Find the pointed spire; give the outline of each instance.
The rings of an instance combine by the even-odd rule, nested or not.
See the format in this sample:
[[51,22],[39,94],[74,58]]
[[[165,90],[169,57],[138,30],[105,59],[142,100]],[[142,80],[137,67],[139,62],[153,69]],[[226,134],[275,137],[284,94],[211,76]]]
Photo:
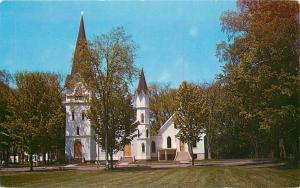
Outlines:
[[139,94],[143,91],[145,94],[148,93],[148,89],[144,74],[143,67],[140,75],[139,83],[138,84],[137,93]]
[[81,17],[79,30],[77,40],[77,45],[79,41],[82,41],[80,40],[86,41],[85,28],[84,27],[83,12],[81,12]]
[[75,61],[75,57],[79,52],[78,53],[79,49],[79,45],[84,45],[82,44],[86,42],[86,37],[84,23],[83,16],[83,12],[81,12],[81,16],[79,29],[78,34],[75,50],[73,59],[73,63],[72,67],[71,74],[74,75],[79,72],[78,67],[78,63],[81,63],[79,62],[75,62],[76,60]]
[[[75,50],[73,60],[71,72],[71,74],[67,76],[65,85],[67,86],[68,85],[70,86],[71,83],[74,78],[74,77],[79,71],[79,60],[74,57],[76,57],[78,58],[79,53],[80,55],[79,51],[83,50],[81,46],[81,49],[79,46],[83,44],[86,44],[87,41],[86,38],[84,23],[83,16],[83,12],[81,12],[80,24],[78,34]],[[83,45],[85,46],[87,45]]]

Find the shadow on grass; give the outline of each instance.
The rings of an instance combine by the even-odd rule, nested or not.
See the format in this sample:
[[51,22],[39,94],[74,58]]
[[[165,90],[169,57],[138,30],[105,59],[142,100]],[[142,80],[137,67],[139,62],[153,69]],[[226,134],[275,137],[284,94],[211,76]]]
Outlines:
[[165,170],[172,169],[170,168],[153,168],[146,166],[142,167],[119,167],[112,169],[104,169],[104,171],[109,172],[133,172],[146,171],[150,171]]

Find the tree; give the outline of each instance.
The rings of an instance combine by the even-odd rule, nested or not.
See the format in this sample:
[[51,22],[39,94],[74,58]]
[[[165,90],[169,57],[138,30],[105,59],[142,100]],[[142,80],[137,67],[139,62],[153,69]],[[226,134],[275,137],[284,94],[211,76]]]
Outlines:
[[[33,154],[37,154],[45,148],[50,147],[49,145],[53,144],[53,140],[57,139],[57,132],[63,132],[64,128],[64,117],[63,108],[61,102],[61,94],[60,81],[58,75],[49,73],[36,73],[24,72],[22,73],[17,73],[15,77],[17,89],[12,94],[9,100],[9,114],[7,128],[12,139],[20,150],[28,153],[30,158],[30,170],[33,171]],[[64,135],[58,134],[60,136]]]
[[203,119],[201,119],[202,115],[201,116],[203,103],[202,97],[198,97],[203,94],[198,86],[193,84],[190,84],[184,81],[180,86],[177,92],[176,98],[178,102],[178,108],[175,114],[174,123],[179,130],[178,134],[176,135],[183,143],[187,143],[192,159],[192,165],[194,165],[194,161],[193,150],[192,146],[194,142],[198,142],[201,139],[199,134],[203,133],[204,129]]
[[131,84],[136,75],[137,71],[134,65],[136,46],[129,35],[128,37],[123,28],[119,27],[114,29],[109,33],[97,37],[91,44],[82,44],[87,46],[87,50],[81,54],[80,75],[87,88],[91,93],[90,108],[89,117],[96,133],[97,141],[106,151],[107,166],[108,168],[108,154],[110,154],[110,168],[113,168],[113,153],[124,148],[123,147],[131,139],[137,125],[134,121],[134,114],[131,105],[131,96],[129,90],[129,84]]
[[11,91],[10,86],[9,88],[10,75],[5,71],[0,71],[0,156],[0,161],[1,163],[3,159],[7,164],[8,162],[9,151],[10,145],[10,137],[8,134],[7,130],[5,129],[5,125],[7,122],[7,116],[9,115],[8,104],[8,96],[10,95]]
[[215,81],[215,82],[198,86],[202,88],[203,95],[198,96],[203,98],[204,102],[202,111],[204,111],[205,112],[199,114],[203,116],[200,118],[204,121],[203,125],[204,125],[206,137],[207,139],[207,149],[208,159],[212,159],[212,154],[216,156],[217,156],[217,149],[218,148],[214,148],[214,144],[217,147],[217,143],[216,143],[220,134],[222,126],[224,122],[223,115],[224,115],[223,108],[224,99],[222,90],[221,85],[218,81]]
[[151,127],[151,132],[153,135],[157,134],[157,133],[160,128],[174,113],[177,107],[176,100],[176,89],[172,89],[169,84],[164,85],[160,85],[155,83],[150,85],[149,90],[150,88],[150,107]]
[[226,32],[229,40],[218,45],[217,55],[221,60],[226,62],[223,73],[220,78],[224,84],[224,89],[228,96],[235,96],[235,101],[238,120],[236,125],[242,128],[246,139],[245,142],[249,142],[251,150],[250,151],[255,157],[264,156],[272,153],[278,157],[283,145],[286,152],[291,156],[298,156],[298,145],[299,101],[298,73],[299,47],[299,30],[297,16],[299,12],[299,4],[295,1],[261,1],[239,0],[237,3],[237,11],[229,11],[224,13],[221,18],[222,30]]

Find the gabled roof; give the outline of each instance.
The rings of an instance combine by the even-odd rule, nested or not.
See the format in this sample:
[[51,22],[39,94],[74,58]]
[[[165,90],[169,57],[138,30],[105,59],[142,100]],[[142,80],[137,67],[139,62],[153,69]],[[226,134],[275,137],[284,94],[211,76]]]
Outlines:
[[168,123],[171,122],[173,121],[173,119],[175,113],[160,127],[160,129],[158,131],[158,135],[162,135],[160,134],[165,131],[172,123]]
[[147,84],[145,78],[143,68],[140,75],[138,86],[137,91],[138,94],[140,94],[143,90],[144,94],[147,94],[148,93],[148,89]]

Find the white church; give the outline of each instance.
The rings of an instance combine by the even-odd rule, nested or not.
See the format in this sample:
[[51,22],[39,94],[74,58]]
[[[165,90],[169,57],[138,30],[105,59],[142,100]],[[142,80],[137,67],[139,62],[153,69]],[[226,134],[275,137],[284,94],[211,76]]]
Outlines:
[[[130,144],[126,144],[123,151],[116,152],[113,157],[116,160],[128,159],[132,161],[141,160],[177,160],[175,161],[189,160],[193,157],[198,160],[205,159],[205,146],[204,142],[205,134],[200,135],[202,139],[198,142],[193,144],[193,152],[194,156],[189,155],[187,144],[181,142],[175,135],[180,131],[174,127],[173,116],[172,116],[163,124],[155,136],[150,135],[150,131],[151,127],[149,119],[149,92],[143,70],[142,70],[140,74],[138,86],[135,95],[133,107],[136,109],[136,116],[139,123],[136,133],[138,136],[133,139]],[[65,144],[65,155],[69,161],[90,161],[105,160],[105,152],[101,147],[96,144],[94,132],[90,122],[85,116],[86,112],[89,108],[88,101],[90,97],[90,93],[84,89],[82,83],[76,81],[76,76],[78,76],[78,71],[76,67],[76,62],[73,61],[71,74],[69,74],[66,81],[73,81],[72,86],[68,88],[65,98],[64,103],[66,111]],[[86,41],[86,39],[83,16],[81,16],[80,24],[75,53],[79,41],[83,40]]]

